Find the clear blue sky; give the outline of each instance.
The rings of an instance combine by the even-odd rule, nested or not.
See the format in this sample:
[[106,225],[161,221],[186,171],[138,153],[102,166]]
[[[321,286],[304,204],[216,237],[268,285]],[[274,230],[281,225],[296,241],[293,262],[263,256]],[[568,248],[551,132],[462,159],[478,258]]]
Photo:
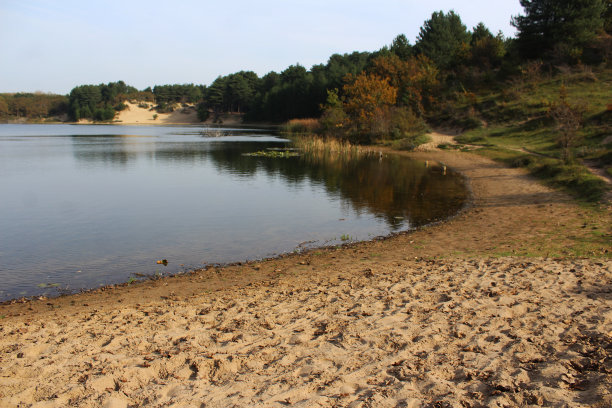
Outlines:
[[422,23],[435,11],[456,11],[470,30],[481,20],[495,33],[500,30],[507,36],[514,36],[515,30],[510,25],[511,16],[523,13],[518,0],[476,0],[464,1],[436,0],[243,0],[223,1],[193,0],[77,0],[0,0],[0,92],[35,91],[67,93],[76,85],[104,83],[121,80],[140,89],[158,84],[181,83],[209,84],[218,76],[242,70],[252,70],[261,76],[270,71],[280,72],[296,62],[308,68],[315,64],[325,63],[331,54],[356,51],[373,51],[391,43],[394,37],[403,32],[413,45]]

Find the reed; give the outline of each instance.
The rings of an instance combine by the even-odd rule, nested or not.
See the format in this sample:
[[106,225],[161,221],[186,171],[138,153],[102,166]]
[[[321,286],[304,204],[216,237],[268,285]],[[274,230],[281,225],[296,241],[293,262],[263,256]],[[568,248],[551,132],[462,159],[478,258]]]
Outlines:
[[309,135],[311,136],[304,136],[294,137],[293,140],[295,147],[307,153],[314,153],[332,155],[337,155],[345,157],[355,157],[360,156],[366,153],[370,153],[370,149],[364,148],[358,145],[354,145],[345,140],[340,140],[332,138],[325,138]]
[[300,134],[316,134],[320,128],[320,124],[318,119],[307,118],[305,119],[292,119],[285,123],[282,127],[282,131],[293,135]]

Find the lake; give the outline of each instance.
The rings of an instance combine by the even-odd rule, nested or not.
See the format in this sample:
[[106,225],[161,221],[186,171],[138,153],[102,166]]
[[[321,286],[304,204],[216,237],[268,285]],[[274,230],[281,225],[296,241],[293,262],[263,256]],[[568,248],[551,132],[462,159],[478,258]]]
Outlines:
[[[381,158],[377,155],[350,157],[319,153],[287,158],[253,157],[245,154],[292,146],[289,141],[265,129],[219,129],[171,126],[61,125],[7,125],[0,127],[0,300],[39,295],[57,295],[148,276],[174,274],[213,264],[258,259],[319,246],[338,245],[349,241],[364,240],[413,228],[450,217],[466,204],[467,194],[462,178],[450,170],[395,156]],[[167,266],[156,263],[167,258]]]

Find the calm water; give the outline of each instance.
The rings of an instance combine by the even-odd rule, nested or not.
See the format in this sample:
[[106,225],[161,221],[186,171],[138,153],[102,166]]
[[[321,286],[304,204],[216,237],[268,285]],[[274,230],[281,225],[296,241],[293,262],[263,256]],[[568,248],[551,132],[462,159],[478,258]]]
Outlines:
[[[341,243],[343,234],[353,240],[363,240],[443,219],[455,213],[465,203],[466,195],[461,178],[451,172],[444,174],[440,168],[426,168],[423,163],[397,158],[362,157],[352,160],[316,155],[279,159],[243,156],[247,152],[288,146],[288,141],[261,130],[225,129],[205,134],[197,127],[153,127],[49,125],[0,125],[0,300],[43,294],[50,295],[119,282],[143,275],[175,273],[213,263],[221,263],[266,257],[302,248]],[[169,260],[168,266],[155,264],[160,258]]]

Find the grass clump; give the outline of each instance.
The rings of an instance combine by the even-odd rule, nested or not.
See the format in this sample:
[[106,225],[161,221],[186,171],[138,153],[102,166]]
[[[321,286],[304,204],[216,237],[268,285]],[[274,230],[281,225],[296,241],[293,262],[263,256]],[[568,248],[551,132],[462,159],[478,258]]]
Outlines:
[[315,136],[300,136],[293,138],[294,146],[300,150],[309,153],[315,153],[338,154],[345,156],[356,156],[365,152],[364,148],[358,145],[354,145],[348,141],[329,137],[330,138],[326,138]]
[[313,134],[317,133],[320,129],[320,124],[318,119],[306,118],[308,119],[293,119],[288,121],[281,127],[281,131],[293,135]]
[[392,143],[392,147],[397,150],[411,151],[423,144],[427,143],[431,141],[431,137],[427,134],[420,134],[414,137],[403,138],[398,140],[394,140]]

